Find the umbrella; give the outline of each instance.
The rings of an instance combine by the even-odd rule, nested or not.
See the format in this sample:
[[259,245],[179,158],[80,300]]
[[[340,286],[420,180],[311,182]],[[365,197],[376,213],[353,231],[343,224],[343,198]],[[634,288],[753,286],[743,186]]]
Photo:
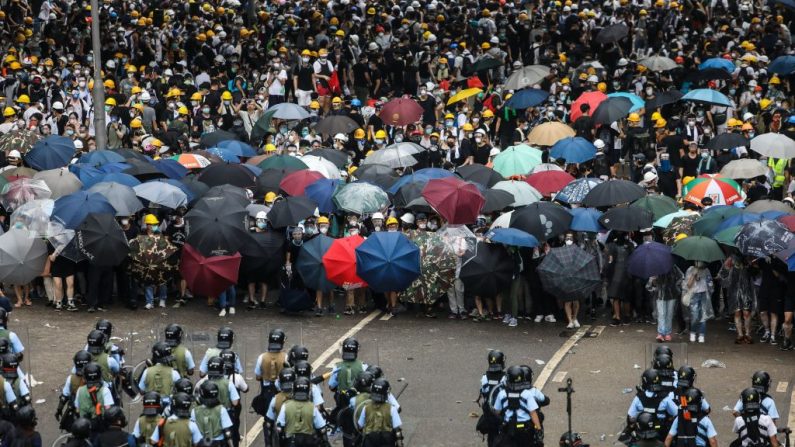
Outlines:
[[237,283],[242,257],[238,252],[231,255],[220,255],[205,257],[201,252],[190,245],[186,243],[182,250],[182,255],[180,265],[180,273],[193,293],[214,297],[219,295],[229,287]]
[[418,161],[412,156],[424,151],[423,147],[413,143],[398,143],[373,152],[362,161],[361,166],[373,164],[387,165],[391,168],[400,168],[414,166]]
[[508,78],[503,86],[503,89],[508,90],[518,90],[538,84],[550,74],[550,68],[542,65],[529,65],[516,70]]
[[540,241],[545,241],[564,233],[570,226],[572,219],[572,215],[561,206],[550,202],[538,202],[529,205],[514,212],[510,221],[510,227],[519,229],[527,232],[533,235]]
[[420,249],[400,232],[375,232],[355,249],[356,265],[356,274],[371,286],[369,287],[377,292],[401,291],[409,287],[420,274]]
[[576,136],[576,132],[569,126],[563,123],[555,121],[551,121],[540,124],[534,127],[528,135],[526,139],[529,144],[541,146],[552,146],[558,141],[564,138]]
[[268,214],[268,218],[274,228],[284,228],[289,226],[296,225],[302,220],[315,214],[318,207],[317,203],[306,197],[297,196],[295,197],[289,197],[276,201]]
[[178,187],[160,182],[148,182],[132,187],[136,195],[140,198],[167,208],[174,209],[188,205],[188,196]]
[[560,300],[565,301],[571,301],[575,299],[582,299],[590,295],[592,291],[601,285],[601,279],[597,264],[593,256],[575,245],[552,248],[539,265],[537,269],[540,279],[545,290]]
[[515,210],[510,210],[498,216],[491,224],[490,229],[501,228],[510,228],[510,221],[512,217]]
[[294,103],[280,103],[264,111],[264,114],[268,114],[273,118],[285,120],[303,120],[309,118],[310,116],[309,112],[304,108]]
[[130,259],[130,268],[132,277],[145,284],[163,284],[170,280],[177,273],[179,258],[175,255],[179,252],[177,247],[173,244],[164,235],[152,235],[142,234],[129,241]]
[[141,184],[140,180],[128,174],[122,173],[113,173],[111,174],[107,174],[102,176],[92,183],[92,185],[83,185],[89,187],[99,182],[112,182],[122,184],[131,187]]
[[209,191],[210,187],[207,185],[197,180],[195,176],[191,175],[179,180],[192,194],[195,199],[201,197]]
[[740,224],[736,226],[732,226],[719,231],[713,235],[713,239],[719,243],[725,245],[736,248],[735,240],[737,235],[742,227]]
[[250,233],[251,243],[244,245],[241,249],[241,254],[243,257],[241,262],[240,271],[248,282],[266,282],[279,273],[284,264],[286,240],[283,233],[272,231]]
[[474,73],[478,73],[484,71],[492,69],[497,68],[503,65],[501,61],[497,59],[489,57],[482,57],[473,64],[469,73],[464,73],[467,75]]
[[688,183],[683,189],[684,200],[697,205],[701,205],[701,201],[706,197],[710,197],[715,205],[731,205],[736,202],[743,200],[740,186],[733,180],[726,178],[700,177]]
[[35,236],[43,238],[51,235],[51,226],[56,225],[60,226],[62,232],[62,225],[56,224],[50,221],[54,206],[54,200],[50,199],[28,201],[14,210],[9,221],[13,224],[17,222],[21,222],[27,230],[31,231]]
[[73,141],[67,137],[52,135],[36,142],[33,147],[24,157],[26,164],[34,169],[41,170],[54,169],[68,165],[75,153],[75,147]]
[[490,213],[503,210],[513,205],[515,201],[513,194],[504,190],[492,189],[487,189],[481,192],[485,200],[481,213]]
[[786,249],[790,243],[795,237],[782,222],[774,220],[763,220],[761,221],[748,223],[743,225],[735,239],[735,244],[742,254],[759,258],[769,256]]
[[600,44],[604,44],[616,42],[623,39],[628,35],[629,29],[626,24],[618,23],[606,27],[601,29],[597,35],[595,40]]
[[113,214],[89,214],[76,230],[75,237],[77,247],[91,264],[102,266],[117,266],[125,260],[129,251],[128,241],[124,232],[117,222]]
[[726,219],[736,214],[740,214],[743,211],[736,207],[722,206],[716,206],[708,209],[693,225],[693,230],[694,234],[704,236],[710,236],[714,234],[718,226]]
[[518,110],[522,110],[542,104],[549,96],[549,92],[545,90],[532,88],[526,88],[516,92],[510,97],[506,103],[506,106]]
[[479,88],[468,88],[460,91],[450,97],[446,104],[448,106],[457,102],[464,100],[477,95],[484,92]]
[[768,67],[768,72],[777,73],[777,74],[786,75],[792,74],[795,70],[795,56],[789,55],[782,55],[773,60]]
[[164,159],[155,160],[153,163],[156,169],[165,174],[168,178],[173,179],[180,179],[184,177],[188,174],[188,169],[183,166],[178,162],[171,159],[168,158]]
[[493,186],[497,183],[504,180],[503,176],[491,168],[485,166],[480,164],[474,164],[470,165],[462,166],[456,169],[456,173],[464,180],[476,183],[488,188]]
[[202,197],[203,198],[215,197],[234,202],[239,206],[244,208],[250,204],[250,202],[247,191],[242,188],[226,184],[228,185],[221,185],[210,188],[207,191]]
[[650,195],[641,198],[629,204],[631,208],[639,208],[644,209],[652,213],[655,220],[659,219],[664,216],[678,211],[678,204],[671,198],[662,194]]
[[278,192],[280,187],[280,183],[285,176],[298,170],[290,168],[281,168],[277,169],[264,169],[261,174],[257,176],[255,194],[259,196],[263,196],[269,192]]
[[217,130],[217,131],[206,133],[201,136],[200,141],[201,146],[208,148],[217,146],[220,142],[228,140],[237,140],[239,139],[237,135],[233,133],[222,130]]
[[766,133],[757,136],[752,139],[750,143],[750,149],[760,154],[773,158],[791,158],[795,157],[795,141],[784,134],[776,133]]
[[228,184],[244,188],[253,188],[256,183],[256,177],[252,171],[240,165],[234,164],[213,164],[200,172],[197,179],[211,187],[214,186]]
[[0,197],[0,202],[6,210],[12,210],[25,203],[32,200],[51,198],[52,192],[44,181],[39,179],[20,178],[3,186],[2,191],[2,197]]
[[451,224],[470,224],[475,222],[485,202],[484,198],[475,185],[453,177],[430,180],[423,190],[422,195],[435,210]]
[[396,207],[406,207],[411,202],[419,198],[422,198],[422,192],[428,182],[425,180],[420,180],[402,185],[394,195],[393,193],[393,204]]
[[300,196],[305,194],[306,187],[317,180],[324,178],[320,173],[306,169],[287,174],[282,179],[279,185],[280,189],[291,196]]
[[455,278],[457,254],[451,251],[441,235],[437,232],[421,231],[410,231],[409,236],[420,251],[420,276],[404,291],[399,294],[399,300],[406,302],[425,304],[432,304],[451,286]]
[[638,208],[633,208],[626,206],[622,206],[609,209],[599,218],[599,222],[606,228],[613,230],[630,232],[631,231],[639,231],[652,228],[653,222],[653,217],[652,213],[644,209]]
[[82,222],[88,214],[95,213],[99,214],[104,213],[115,215],[116,211],[102,194],[84,191],[77,191],[79,192],[64,196],[56,200],[52,215],[53,219],[62,224],[66,229],[76,229]]
[[[550,156],[556,159],[564,159],[566,163],[582,163],[594,159],[596,152],[596,147],[589,141],[581,137],[568,137],[558,141],[550,150]],[[605,104],[612,99],[609,99],[602,104]]]
[[27,284],[42,274],[47,258],[47,247],[44,241],[26,229],[12,228],[0,236],[0,281],[9,284],[22,285]]
[[699,65],[699,70],[703,70],[711,68],[724,70],[728,73],[733,73],[736,68],[732,61],[723,58],[719,58],[711,58],[706,60]]
[[762,213],[768,211],[779,211],[787,214],[791,214],[795,213],[792,207],[780,201],[764,199],[755,201],[746,207],[745,211],[749,212],[758,213]]
[[427,201],[424,197],[420,196],[412,200],[405,205],[405,208],[409,210],[414,213],[423,213],[430,214],[436,211],[429,205]]
[[136,159],[143,161],[150,161],[151,158],[141,153],[131,149],[120,148],[122,149],[110,149],[110,151],[118,154],[122,156],[125,160]]
[[337,168],[341,169],[345,168],[348,164],[349,157],[348,153],[343,151],[333,149],[323,148],[319,148],[321,149],[316,149],[309,152],[305,155],[314,156],[323,158],[333,163]]
[[317,208],[321,213],[328,214],[335,212],[337,209],[333,201],[333,197],[336,190],[339,186],[345,184],[340,180],[334,180],[322,178],[305,187],[304,194],[306,197],[317,203]]
[[390,166],[381,164],[370,164],[361,166],[352,174],[356,179],[369,182],[380,186],[386,190],[390,189],[398,179],[398,178],[394,170]]
[[646,195],[646,191],[636,183],[625,180],[614,179],[607,181],[595,186],[586,196],[582,201],[583,205],[591,207],[600,207],[611,206],[623,203],[630,203]]
[[506,180],[497,183],[491,188],[495,190],[501,190],[510,193],[514,198],[513,202],[510,206],[518,207],[528,205],[539,201],[543,197],[541,193],[524,181],[510,180]]
[[694,224],[700,217],[697,213],[691,213],[688,215],[682,215],[672,218],[670,223],[663,231],[662,236],[664,243],[671,245],[676,242],[676,238],[683,234],[689,236],[694,234],[693,228]]
[[110,182],[100,182],[88,189],[88,193],[97,193],[102,195],[111,205],[116,211],[115,216],[131,216],[145,207],[138,198],[134,189],[128,186],[122,184]]
[[536,237],[525,232],[514,228],[495,228],[486,233],[485,238],[490,241],[512,246],[532,248],[539,246],[539,242]]
[[264,171],[268,169],[293,169],[298,170],[307,168],[306,164],[298,158],[290,155],[273,155],[256,165]]
[[747,212],[745,211],[740,213],[736,214],[725,219],[715,228],[714,233],[716,234],[728,228],[737,226],[741,226],[748,223],[756,222],[766,219],[760,214]]
[[700,261],[708,263],[723,260],[725,256],[717,242],[710,238],[703,236],[689,236],[674,243],[672,249],[672,254],[679,256],[686,260],[693,261]]
[[726,132],[728,133],[723,133],[713,138],[707,143],[707,147],[713,151],[730,150],[742,146],[749,146],[749,140],[740,134],[732,132]]
[[695,89],[690,91],[681,98],[681,101],[689,101],[707,105],[715,105],[719,106],[730,107],[732,104],[731,100],[723,94],[718,91],[710,89]]
[[307,166],[307,169],[321,173],[326,178],[333,179],[337,179],[341,178],[338,167],[332,162],[325,158],[317,156],[307,155],[301,157],[301,161]]
[[628,99],[632,102],[632,107],[630,108],[630,112],[635,112],[644,108],[645,108],[645,101],[640,97],[632,93],[626,92],[617,92],[608,94],[608,98],[615,98],[619,97]]
[[634,105],[631,100],[625,97],[609,97],[601,102],[594,112],[592,112],[592,118],[596,124],[604,124],[608,125],[628,116]]
[[378,186],[362,182],[343,184],[334,192],[332,200],[337,209],[356,214],[361,215],[371,214],[375,212],[384,211],[389,205],[389,199],[387,194]]
[[542,151],[524,144],[520,144],[515,146],[511,146],[500,152],[493,160],[493,169],[504,177],[521,176],[527,175],[531,169],[542,162]]
[[607,99],[606,95],[600,91],[589,91],[582,94],[572,103],[570,111],[570,121],[575,122],[582,114],[580,106],[587,103],[590,107],[590,110],[595,111],[601,103]]
[[545,197],[550,197],[562,189],[567,185],[574,180],[574,177],[563,171],[547,171],[535,173],[526,178],[526,182],[532,186]]
[[580,178],[572,181],[566,185],[554,196],[553,200],[568,204],[579,204],[590,191],[594,187],[600,183],[602,183],[602,180],[594,178]]
[[41,134],[37,131],[22,129],[6,133],[7,134],[0,135],[0,151],[7,153],[12,150],[17,150],[23,152],[34,146],[37,142],[43,138]]
[[66,168],[58,168],[39,172],[34,175],[33,179],[43,181],[48,187],[51,192],[51,198],[56,199],[69,194],[79,191],[83,185],[77,177]]
[[322,257],[322,263],[325,269],[328,280],[337,285],[341,286],[346,289],[352,289],[366,287],[367,283],[357,275],[356,255],[355,250],[359,246],[365,241],[360,235],[356,235],[334,240],[326,252]]
[[79,157],[78,162],[98,167],[108,163],[123,162],[126,160],[121,154],[107,150],[96,150],[84,154]]
[[514,262],[503,245],[478,242],[475,256],[471,258],[461,266],[459,277],[468,293],[477,296],[493,297],[510,286],[514,268]]
[[229,151],[239,157],[253,157],[257,155],[257,151],[254,147],[249,144],[233,139],[219,142],[216,147]]
[[638,62],[641,66],[642,65],[651,71],[658,72],[662,72],[672,70],[680,66],[673,60],[667,57],[661,56],[652,56],[643,59]]
[[572,216],[572,220],[569,228],[574,231],[592,232],[593,233],[604,231],[605,229],[602,225],[599,220],[603,213],[593,208],[573,208],[568,210]]
[[[795,216],[791,215],[785,215],[778,218],[776,219],[785,225],[791,231],[795,231]],[[13,215],[12,217],[12,222],[13,220]]]
[[149,161],[145,162],[137,159],[130,159],[125,162],[131,166],[123,171],[123,172],[139,179],[140,180],[147,180],[149,179],[166,177],[166,175],[160,171]]
[[241,163],[240,158],[230,150],[217,147],[207,148],[206,152],[219,158],[222,162],[238,164]]
[[324,118],[317,123],[315,127],[316,132],[326,135],[334,135],[339,133],[346,134],[346,135],[354,131],[359,128],[359,124],[348,116],[342,115],[332,115]]
[[26,177],[31,178],[38,172],[35,170],[30,168],[24,167],[18,167],[3,171],[1,175],[7,180],[11,181],[21,177]]
[[325,292],[329,292],[335,288],[335,284],[328,280],[322,259],[333,243],[334,239],[325,235],[320,234],[303,243],[294,264],[297,271],[306,286],[311,289]]
[[188,202],[191,203],[202,195],[198,194],[190,187],[184,182],[180,180],[170,179],[155,179],[150,181],[146,183],[159,184],[164,183],[176,187],[182,191],[187,197]]
[[767,175],[768,167],[764,164],[754,159],[741,159],[737,160],[733,160],[728,163],[721,169],[720,174],[724,177],[734,179],[749,179]]
[[222,197],[205,197],[198,201],[194,207],[185,215],[186,224],[187,242],[203,254],[208,256],[217,255],[226,255],[237,252],[246,244],[250,242],[248,230],[248,213],[244,207],[237,205]]
[[651,99],[646,101],[645,106],[646,111],[653,111],[666,105],[675,103],[681,99],[684,95],[680,91],[676,90],[667,90],[669,91],[656,92],[654,97]]
[[212,163],[204,156],[197,154],[186,153],[173,156],[172,159],[176,161],[183,166],[188,169],[201,169],[207,167]]
[[628,259],[627,270],[631,275],[641,278],[648,278],[667,274],[673,267],[673,257],[671,253],[671,248],[664,244],[651,241],[642,244],[635,249]]
[[685,217],[697,214],[692,211],[688,210],[679,210],[664,215],[658,218],[657,217],[653,223],[653,227],[664,228],[669,228],[676,218]]
[[423,109],[415,100],[408,98],[395,98],[383,105],[379,116],[386,125],[403,126],[419,121],[423,113]]

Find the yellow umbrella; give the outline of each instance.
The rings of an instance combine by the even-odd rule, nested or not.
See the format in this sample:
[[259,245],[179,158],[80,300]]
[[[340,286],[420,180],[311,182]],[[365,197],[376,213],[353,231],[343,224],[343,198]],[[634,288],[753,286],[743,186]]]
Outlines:
[[551,121],[539,125],[532,129],[526,140],[531,144],[541,146],[552,146],[560,140],[567,137],[573,137],[577,134],[571,127],[561,122]]
[[469,88],[460,91],[448,100],[447,105],[451,105],[452,104],[479,94],[483,92],[483,90],[479,88]]

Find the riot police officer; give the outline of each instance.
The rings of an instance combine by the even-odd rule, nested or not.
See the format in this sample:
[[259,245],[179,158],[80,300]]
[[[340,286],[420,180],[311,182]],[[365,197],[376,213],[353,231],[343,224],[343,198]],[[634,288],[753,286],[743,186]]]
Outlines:
[[59,423],[60,430],[67,430],[71,428],[76,416],[73,406],[69,403],[73,401],[80,386],[84,384],[83,375],[83,369],[91,360],[91,354],[84,350],[80,350],[73,357],[73,372],[67,377],[59,399],[59,403],[55,415],[56,419]]
[[354,337],[349,337],[344,340],[342,344],[342,361],[337,363],[331,373],[329,380],[329,389],[334,392],[335,408],[331,418],[336,417],[336,413],[349,404],[349,398],[347,391],[353,388],[356,378],[362,372],[367,369],[367,365],[361,362],[358,358],[358,354],[360,347],[359,343]]
[[293,347],[289,350],[287,359],[289,366],[294,366],[296,361],[300,360],[309,361],[309,350],[305,346],[301,345],[293,345]]
[[[234,331],[228,327],[223,327],[218,330],[216,346],[207,350],[200,364],[199,369],[201,376],[205,376],[208,372],[208,363],[211,358],[220,356],[221,351],[225,349],[231,349],[234,341]],[[235,372],[242,373],[242,367],[238,359],[235,368]]]
[[0,356],[0,360],[2,363],[2,375],[6,383],[10,383],[13,391],[17,399],[17,403],[21,407],[32,404],[29,388],[23,377],[19,376],[19,363],[17,355],[12,353],[8,353]]
[[[149,440],[151,445],[160,445],[163,447],[182,447],[188,445],[194,446],[198,444],[203,440],[202,435],[196,423],[190,420],[193,398],[185,393],[177,393],[173,399],[172,406],[173,414],[167,418],[165,422],[154,431]],[[159,443],[162,438],[163,444]]]
[[662,379],[658,371],[652,368],[645,370],[641,377],[641,386],[637,389],[637,393],[630,405],[627,414],[627,429],[624,434],[629,434],[638,416],[642,413],[649,413],[654,414],[656,418],[659,437],[663,439],[667,433],[670,422],[677,414],[677,407],[672,400],[670,393],[663,388],[662,383]]
[[91,423],[89,419],[83,418],[77,418],[70,427],[70,436],[67,441],[63,445],[63,447],[91,447],[91,443],[89,442],[89,438],[91,435]]
[[287,442],[287,446],[297,447],[302,446],[319,446],[319,439],[323,435],[319,432],[327,423],[319,410],[310,400],[310,380],[305,377],[298,377],[293,386],[293,394],[292,399],[285,402],[282,407],[276,421],[277,426],[283,433],[284,438]]
[[652,369],[656,369],[661,379],[660,386],[661,390],[669,393],[674,391],[676,382],[676,372],[674,369],[672,356],[665,353],[659,353],[661,354],[656,354],[652,362]]
[[16,333],[8,329],[8,312],[4,309],[0,307],[0,339],[9,339],[12,353],[20,354],[19,359],[21,362],[24,347]]
[[198,390],[202,383],[208,381],[214,382],[218,386],[219,392],[219,399],[222,405],[230,412],[234,411],[234,407],[239,405],[240,397],[237,389],[224,372],[224,363],[220,356],[210,358],[207,364],[208,369],[207,373],[207,377],[196,384],[196,390]]
[[199,390],[200,398],[200,405],[192,410],[191,415],[191,420],[195,422],[201,432],[206,445],[215,446],[219,446],[225,444],[232,446],[232,421],[227,411],[220,402],[218,384],[208,380],[202,383]]
[[[697,375],[695,369],[687,365],[683,365],[677,372],[677,385],[674,391],[673,396],[674,403],[678,406],[681,402],[681,398],[684,394],[686,390],[695,386],[695,382]],[[711,408],[706,398],[702,398],[702,410],[703,414],[708,414],[711,412]]]
[[476,425],[476,429],[481,433],[487,436],[487,445],[491,447],[493,446],[500,427],[500,419],[492,410],[490,399],[491,395],[498,386],[502,383],[504,376],[505,360],[505,356],[501,351],[495,350],[490,350],[487,356],[488,367],[486,373],[482,376],[478,402],[480,402],[482,413]]
[[[272,398],[278,391],[276,387],[276,382],[279,377],[280,371],[285,367],[290,366],[287,362],[287,354],[283,352],[283,348],[286,336],[284,332],[280,329],[275,329],[269,332],[268,341],[267,352],[263,353],[258,356],[254,371],[256,379],[260,382],[261,386],[260,393],[253,405],[257,413],[263,415],[266,413]],[[267,432],[265,439],[268,439]]]
[[[752,387],[758,391],[760,395],[760,413],[771,417],[774,423],[776,423],[779,417],[776,405],[772,398],[768,393],[771,381],[770,375],[765,371],[756,371],[752,377]],[[743,411],[743,400],[739,398],[733,409],[733,415],[736,417],[741,415]]]
[[356,425],[361,429],[363,438],[362,447],[375,447],[388,446],[403,447],[402,422],[397,409],[388,402],[390,384],[386,379],[381,378],[374,381],[371,388],[369,400],[365,401]]
[[117,406],[111,406],[105,413],[103,417],[105,427],[104,431],[97,436],[96,445],[104,447],[125,447],[129,446],[130,440],[130,434],[124,429],[127,425],[127,420],[123,410]]
[[743,403],[743,410],[741,415],[736,417],[733,430],[738,436],[738,443],[741,447],[756,446],[763,446],[768,445],[773,447],[777,447],[779,443],[776,437],[777,429],[771,417],[761,413],[761,393],[757,390],[753,388],[747,388],[741,393],[740,398]]
[[75,394],[74,405],[79,417],[85,418],[91,421],[91,425],[92,431],[96,433],[102,430],[104,412],[115,404],[114,400],[110,391],[103,380],[101,367],[97,363],[91,362],[83,366],[83,376],[85,384],[80,386]]
[[105,343],[105,351],[110,356],[115,359],[120,366],[124,365],[124,350],[111,341],[113,326],[109,320],[105,319],[101,319],[95,324],[95,329],[103,332],[106,338]]
[[194,375],[195,363],[191,351],[186,348],[182,341],[184,333],[182,327],[174,323],[170,323],[165,329],[165,341],[171,348],[174,359],[174,366],[182,378]]
[[97,364],[101,369],[102,375],[102,379],[110,390],[115,377],[120,371],[120,366],[117,360],[106,352],[107,336],[103,331],[94,328],[87,337],[87,344],[86,349],[92,356],[92,362]]
[[538,413],[538,404],[528,385],[529,378],[525,376],[525,371],[521,366],[515,365],[506,369],[505,387],[499,391],[494,404],[494,408],[502,420],[502,426],[495,445],[502,446],[538,446],[543,445],[543,431]]
[[152,348],[152,360],[154,364],[146,368],[143,372],[139,381],[138,386],[141,393],[145,393],[149,391],[155,391],[163,397],[164,403],[167,406],[171,400],[165,397],[170,396],[174,383],[181,378],[176,369],[171,366],[174,360],[170,346],[161,341],[156,343]]
[[165,419],[163,415],[163,407],[160,395],[154,391],[150,391],[145,393],[142,400],[143,410],[141,415],[136,421],[132,435],[140,445],[145,445],[156,429],[164,423]]
[[717,447],[717,433],[709,417],[702,413],[701,408],[703,395],[698,388],[690,388],[684,394],[683,404],[679,407],[677,417],[673,422],[669,431],[665,439],[665,446],[668,447],[674,446],[679,447]]
[[630,445],[633,447],[663,447],[664,443],[659,439],[658,430],[658,423],[654,414],[650,413],[641,413],[637,418],[634,425],[634,434],[635,442]]
[[284,403],[292,397],[293,387],[297,377],[292,368],[287,367],[282,369],[279,374],[279,392],[271,399],[268,410],[265,415],[265,436],[266,444],[278,446],[280,444],[277,430],[275,428],[276,419]]

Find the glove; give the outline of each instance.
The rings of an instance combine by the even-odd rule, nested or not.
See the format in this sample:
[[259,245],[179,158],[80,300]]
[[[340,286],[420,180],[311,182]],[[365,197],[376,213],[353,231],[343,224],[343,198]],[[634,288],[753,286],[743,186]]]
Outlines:
[[395,441],[396,439],[395,446],[398,447],[403,447],[404,445],[403,440],[404,442],[403,432],[402,434],[402,429],[399,428],[395,430]]
[[534,438],[536,445],[543,445],[544,438],[544,434],[543,429],[537,429],[539,430],[535,430]]
[[285,265],[285,272],[286,272],[288,276],[292,274],[292,270],[291,263],[290,265],[289,263]]

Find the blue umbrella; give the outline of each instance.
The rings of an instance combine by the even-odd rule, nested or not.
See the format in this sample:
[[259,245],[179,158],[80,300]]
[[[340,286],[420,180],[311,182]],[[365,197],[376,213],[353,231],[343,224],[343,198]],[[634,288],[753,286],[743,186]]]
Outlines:
[[514,109],[521,110],[536,106],[544,102],[549,97],[549,92],[544,90],[531,88],[527,88],[516,91],[506,103],[506,106]]
[[227,149],[233,154],[239,157],[253,157],[257,155],[257,152],[255,148],[248,144],[240,141],[234,140],[225,140],[217,144],[217,148]]
[[64,196],[56,200],[53,210],[52,215],[53,220],[62,223],[66,229],[76,229],[89,214],[96,214],[107,213],[115,216],[116,211],[102,194],[84,191],[79,191],[72,194]]
[[75,147],[73,141],[66,137],[52,135],[35,143],[33,147],[24,157],[26,163],[31,167],[38,170],[46,170],[59,168],[68,165],[75,153]]
[[154,166],[163,173],[171,179],[180,179],[188,174],[188,170],[183,166],[175,160],[168,158],[164,159],[160,159],[153,162]]
[[193,190],[180,180],[172,179],[169,178],[167,179],[160,178],[158,179],[151,180],[145,183],[153,183],[157,182],[166,183],[173,186],[177,187],[185,193],[188,199],[188,202],[192,202],[198,198],[199,198]]
[[785,7],[795,10],[795,0],[775,0],[776,3],[780,4]]
[[122,172],[133,167],[129,164],[124,162],[112,162],[96,167],[101,171],[105,173],[115,173]]
[[246,163],[247,164],[242,164],[242,166],[250,170],[255,176],[259,176],[262,172],[263,170],[259,167],[258,166]]
[[569,211],[573,217],[569,228],[574,231],[594,232],[594,233],[606,230],[599,221],[599,219],[603,213],[594,208],[573,208]]
[[407,288],[420,274],[420,253],[419,248],[400,232],[375,232],[356,248],[356,272],[358,276],[368,283],[369,287],[377,292],[401,291]]
[[207,153],[208,152],[221,158],[224,162],[231,163],[240,163],[241,161],[238,156],[231,151],[231,150],[218,147],[214,147],[207,149]]
[[110,173],[112,174],[107,174],[102,177],[100,181],[107,182],[113,182],[122,184],[131,187],[141,184],[140,180],[128,174],[122,173]]
[[513,228],[496,228],[486,233],[485,238],[494,242],[498,242],[507,245],[521,247],[533,248],[538,246],[539,242],[536,237],[524,231]]
[[322,262],[322,257],[326,253],[333,243],[334,239],[325,235],[320,234],[305,242],[302,246],[295,262],[296,270],[303,280],[304,283],[308,288],[325,292],[333,290],[336,286],[328,280],[325,269]]
[[570,204],[577,203],[581,203],[587,194],[597,185],[603,181],[595,178],[580,178],[571,182],[565,186],[558,192],[554,198],[554,200],[564,203]]
[[125,158],[119,154],[108,150],[96,150],[81,156],[78,160],[79,163],[84,163],[98,167],[108,163],[121,162],[125,161]]
[[624,97],[630,100],[632,104],[632,109],[631,107],[630,112],[634,112],[643,108],[645,108],[645,101],[637,95],[627,92],[618,92],[614,93],[611,93],[606,96],[611,97]]
[[735,215],[729,217],[724,220],[718,225],[713,234],[717,234],[721,231],[733,226],[740,226],[746,224],[746,223],[757,222],[763,219],[761,215],[756,213],[746,212],[742,212]]
[[703,62],[699,66],[699,70],[703,70],[711,68],[720,69],[727,71],[729,73],[733,73],[736,67],[732,62],[726,59],[720,58],[710,58]]
[[329,179],[321,178],[307,186],[304,193],[305,196],[315,201],[318,205],[318,210],[322,213],[332,213],[336,211],[336,207],[332,199],[334,193],[339,185],[343,182],[335,179]]
[[79,163],[69,165],[69,171],[78,177],[83,184],[83,188],[87,189],[97,183],[101,182],[106,173],[97,168],[90,165]]
[[788,75],[795,72],[795,56],[789,55],[784,55],[776,58],[768,67],[768,71],[771,72],[783,75]]
[[690,91],[681,98],[681,101],[689,101],[728,107],[731,106],[731,102],[729,98],[723,94],[715,90],[709,89],[696,89]]
[[429,180],[450,177],[456,175],[452,172],[447,170],[436,168],[425,168],[417,171],[412,174],[404,176],[399,179],[387,190],[387,192],[394,195],[402,186],[409,183],[418,182],[427,183]]
[[581,137],[566,137],[553,145],[550,151],[550,155],[555,158],[563,158],[568,163],[582,163],[594,159],[596,152],[596,147],[589,141]]
[[770,220],[776,220],[779,218],[788,214],[780,211],[774,210],[769,210],[763,212],[759,214],[761,218],[761,219]]
[[635,249],[628,259],[628,265],[627,270],[632,275],[641,278],[646,278],[663,275],[669,272],[673,266],[673,258],[671,252],[671,248],[667,245],[656,242],[645,242]]

